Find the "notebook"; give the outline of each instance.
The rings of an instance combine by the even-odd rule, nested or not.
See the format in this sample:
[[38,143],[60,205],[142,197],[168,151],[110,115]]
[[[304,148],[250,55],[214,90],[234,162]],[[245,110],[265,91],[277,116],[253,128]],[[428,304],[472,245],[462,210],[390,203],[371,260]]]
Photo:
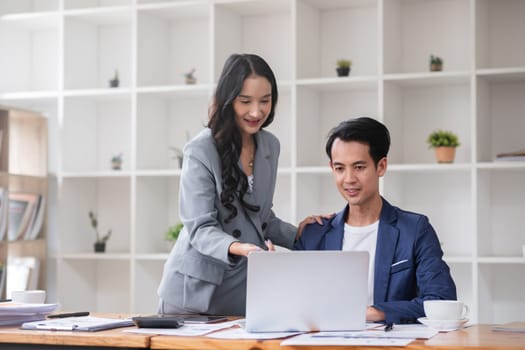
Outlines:
[[252,252],[248,257],[247,280],[247,293],[245,327],[248,332],[318,331],[343,331],[364,329],[366,322],[366,311],[368,299],[368,266],[369,256],[368,252],[344,251],[292,251],[290,252]]
[[104,318],[88,316],[83,316],[79,317],[73,317],[50,319],[40,321],[23,323],[20,329],[33,330],[42,330],[65,331],[80,331],[91,332],[117,328],[130,326],[134,325],[132,319],[120,319]]

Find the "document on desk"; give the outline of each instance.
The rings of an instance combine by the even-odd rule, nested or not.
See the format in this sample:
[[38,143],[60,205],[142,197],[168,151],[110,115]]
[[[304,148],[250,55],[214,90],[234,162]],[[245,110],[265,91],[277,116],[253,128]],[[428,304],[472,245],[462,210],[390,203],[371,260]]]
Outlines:
[[231,328],[206,335],[206,337],[218,339],[256,339],[260,340],[269,339],[277,339],[284,338],[300,334],[303,332],[285,332],[251,333],[242,328]]
[[[314,333],[302,334],[285,340],[280,343],[281,346],[322,346],[326,345],[341,346],[405,346],[416,339],[400,338],[389,338],[367,337],[358,337],[347,334],[333,334],[334,332],[323,332],[319,333]],[[336,332],[339,333],[346,333],[344,332]]]
[[81,331],[90,332],[132,326],[134,322],[130,319],[120,319],[104,318],[89,316],[83,316],[81,317],[73,317],[50,319],[40,321],[23,323],[20,329],[33,330],[71,331]]
[[405,346],[415,339],[429,339],[438,334],[438,331],[429,327],[422,325],[395,325],[391,331],[386,332],[381,328],[376,328],[362,331],[342,332],[322,332],[306,334],[288,339],[282,342],[281,345],[355,345],[378,346]]
[[233,321],[223,322],[207,324],[185,324],[179,328],[137,328],[124,330],[124,332],[129,333],[147,334],[164,335],[187,336],[202,336],[207,334],[218,330],[230,328],[234,326],[239,324],[238,319]]

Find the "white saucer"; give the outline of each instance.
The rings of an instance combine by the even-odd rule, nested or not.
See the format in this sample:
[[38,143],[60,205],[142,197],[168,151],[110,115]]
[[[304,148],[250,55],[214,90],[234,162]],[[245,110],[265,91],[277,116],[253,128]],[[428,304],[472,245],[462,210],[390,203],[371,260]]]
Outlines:
[[425,325],[440,331],[444,332],[456,330],[462,328],[465,323],[469,321],[467,318],[465,318],[458,320],[430,320],[425,317],[420,317],[422,318],[418,318],[418,321]]

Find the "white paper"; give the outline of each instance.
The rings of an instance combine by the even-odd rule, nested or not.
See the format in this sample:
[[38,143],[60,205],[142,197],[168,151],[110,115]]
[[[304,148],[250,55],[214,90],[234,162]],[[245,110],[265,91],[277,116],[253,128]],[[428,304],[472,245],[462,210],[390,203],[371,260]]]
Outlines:
[[19,325],[25,322],[44,320],[46,316],[58,307],[58,304],[28,304],[9,302],[0,303],[0,326],[15,325]]
[[[312,345],[317,346],[324,345],[347,346],[405,346],[416,339],[398,338],[386,338],[364,337],[352,337],[340,335],[326,336],[319,336],[319,333],[310,333],[296,336],[285,340],[280,343],[281,346],[301,346]],[[340,333],[346,333],[346,332],[337,332]],[[347,332],[352,334],[354,332]]]
[[235,320],[235,321],[224,322],[208,324],[185,324],[179,328],[143,328],[129,329],[122,331],[127,333],[150,334],[163,335],[186,336],[202,336],[214,331],[229,328],[238,324],[239,321]]
[[258,333],[250,333],[246,331],[242,328],[231,328],[223,331],[212,333],[206,336],[210,338],[223,339],[261,339],[259,340],[268,339],[276,339],[288,337],[295,335],[301,334],[303,332],[278,332]]
[[117,328],[125,326],[129,326],[133,325],[132,319],[124,319],[104,318],[89,316],[80,316],[78,317],[71,317],[51,319],[40,321],[23,323],[21,327],[23,329],[48,330],[80,331],[97,331],[107,329]]

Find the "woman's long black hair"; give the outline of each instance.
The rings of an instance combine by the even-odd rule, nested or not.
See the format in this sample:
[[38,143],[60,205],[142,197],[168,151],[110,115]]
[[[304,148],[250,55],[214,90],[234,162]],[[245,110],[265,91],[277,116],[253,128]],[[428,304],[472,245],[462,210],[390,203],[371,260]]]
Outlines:
[[214,103],[210,110],[210,118],[208,124],[215,142],[220,158],[222,169],[222,192],[220,196],[221,202],[231,213],[224,221],[228,222],[237,216],[239,210],[233,203],[237,192],[242,206],[250,211],[257,211],[261,208],[245,202],[244,197],[248,189],[248,181],[245,174],[238,165],[242,144],[241,133],[236,123],[233,105],[234,100],[241,92],[245,79],[253,75],[264,77],[271,83],[271,109],[268,117],[262,126],[263,128],[271,124],[273,120],[278,97],[277,86],[274,74],[269,66],[261,57],[251,54],[233,54],[226,61],[218,82],[214,98]]

